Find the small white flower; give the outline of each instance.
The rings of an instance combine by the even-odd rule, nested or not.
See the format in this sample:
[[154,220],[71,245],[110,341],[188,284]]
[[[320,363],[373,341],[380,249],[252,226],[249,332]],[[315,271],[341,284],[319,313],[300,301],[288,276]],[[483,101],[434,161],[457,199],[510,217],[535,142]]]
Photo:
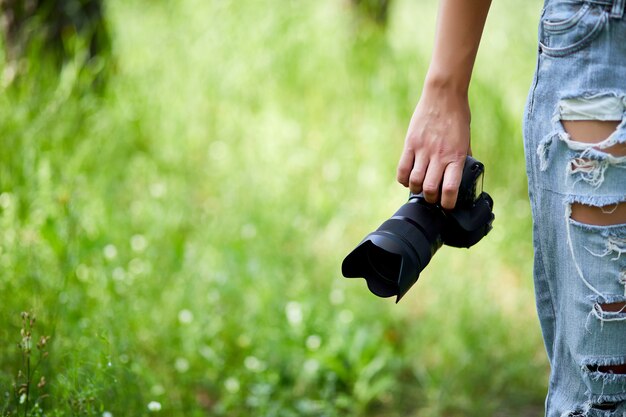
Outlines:
[[257,358],[253,356],[249,356],[245,358],[244,362],[244,366],[249,370],[253,372],[262,372],[266,367],[264,363]]
[[84,264],[80,263],[77,267],[75,272],[77,277],[80,281],[85,282],[89,279],[89,274],[90,272],[89,267]]
[[314,351],[315,350],[319,349],[321,345],[321,340],[320,336],[316,335],[311,335],[309,336],[308,336],[305,343],[307,348]]
[[291,301],[287,303],[285,310],[288,322],[293,326],[297,326],[300,325],[303,319],[302,307],[297,301]]
[[257,231],[256,227],[252,224],[244,224],[241,229],[240,234],[243,239],[252,239],[257,235]]
[[166,185],[163,183],[154,183],[150,185],[150,193],[154,198],[158,199],[164,196],[166,192]]
[[26,394],[24,393],[20,396],[19,401],[19,403],[22,404],[24,404],[26,400]]
[[177,358],[175,362],[175,369],[180,373],[184,373],[188,371],[190,367],[189,361],[187,359],[183,358]]
[[160,411],[162,408],[162,406],[160,402],[154,401],[152,401],[148,403],[147,407],[149,411],[154,412]]
[[345,309],[339,313],[339,319],[341,323],[347,324],[351,323],[354,317],[353,313],[349,310]]
[[142,259],[136,258],[132,258],[128,265],[128,268],[131,273],[135,275],[139,275],[147,271],[147,264]]
[[126,277],[126,271],[121,267],[116,267],[113,271],[112,275],[114,280],[117,281],[124,281]]
[[224,381],[225,389],[230,393],[234,393],[238,392],[240,388],[240,384],[238,380],[237,379],[233,377],[229,377]]
[[331,291],[330,296],[330,302],[334,305],[338,305],[343,303],[345,299],[344,292],[342,289],[336,288]]
[[4,192],[0,194],[0,205],[3,209],[7,209],[11,206],[12,200],[12,196],[9,192]]
[[143,235],[137,234],[132,236],[130,242],[132,250],[136,252],[142,252],[146,249],[147,245],[147,241],[145,237]]
[[102,414],[102,417],[113,417],[113,414],[112,413],[108,411],[104,411]]
[[181,324],[189,324],[193,321],[194,317],[192,312],[188,309],[184,309],[180,311],[178,315],[178,319]]
[[314,374],[318,371],[319,367],[319,363],[317,360],[313,359],[309,359],[304,362],[303,367],[305,373],[310,374]]
[[217,356],[215,352],[210,346],[205,345],[201,347],[199,351],[203,358],[207,360],[212,361],[216,360]]
[[110,260],[114,259],[117,255],[117,251],[116,247],[112,244],[107,244],[104,248],[103,252],[106,259]]

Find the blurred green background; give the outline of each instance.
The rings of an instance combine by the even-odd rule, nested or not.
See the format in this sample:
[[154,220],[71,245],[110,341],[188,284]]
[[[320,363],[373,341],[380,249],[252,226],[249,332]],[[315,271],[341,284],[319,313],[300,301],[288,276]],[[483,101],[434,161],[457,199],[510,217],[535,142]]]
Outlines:
[[[293,1],[245,0],[111,0],[104,3],[111,45],[109,66],[87,58],[81,37],[68,35],[64,45],[72,54],[59,69],[33,47],[17,78],[6,80],[10,63],[2,61],[5,77],[0,99],[0,415],[77,416],[422,416],[542,416],[548,369],[533,301],[531,228],[521,135],[521,114],[535,64],[536,27],[541,1],[495,0],[485,31],[471,86],[473,153],[486,164],[485,188],[495,199],[496,220],[491,234],[469,251],[443,247],[400,304],[370,295],[363,280],[343,280],[339,270],[344,255],[406,200],[406,190],[395,182],[395,167],[430,57],[437,6],[434,0],[392,2],[386,27],[374,23],[344,0]],[[22,310],[37,316],[30,355],[20,332]],[[33,344],[46,334],[48,355],[34,371],[39,351]],[[30,379],[27,402],[19,387]]]

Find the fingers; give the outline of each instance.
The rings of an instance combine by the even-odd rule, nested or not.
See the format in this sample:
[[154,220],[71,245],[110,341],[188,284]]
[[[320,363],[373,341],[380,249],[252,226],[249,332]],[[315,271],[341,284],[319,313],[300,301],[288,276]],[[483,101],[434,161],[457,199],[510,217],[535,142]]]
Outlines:
[[428,161],[425,157],[416,155],[414,163],[411,172],[409,180],[409,187],[411,192],[418,195],[422,191],[425,174],[428,167]]
[[409,149],[405,149],[402,154],[397,168],[397,181],[406,187],[409,187],[409,181],[410,175],[414,165],[414,153]]
[[424,180],[423,185],[423,193],[425,200],[429,203],[434,204],[438,202],[439,198],[439,189],[445,166],[440,162],[436,160],[431,160],[428,167]]
[[458,195],[458,190],[460,185],[465,159],[462,160],[450,163],[446,166],[443,179],[441,202],[441,206],[445,209],[454,209]]
[[403,152],[397,167],[397,180],[415,194],[422,193],[426,201],[431,204],[440,203],[444,209],[454,209],[466,154],[471,153],[470,142],[470,112],[466,97],[431,95],[427,95],[421,97],[411,119],[405,139]]
[[432,159],[429,161],[425,156],[415,155],[410,151],[404,151],[398,165],[397,180],[406,187],[409,187],[411,192],[415,194],[422,193],[427,202],[434,204],[439,202],[444,209],[453,209],[456,203],[460,183],[465,159],[464,157],[450,163],[446,163]]

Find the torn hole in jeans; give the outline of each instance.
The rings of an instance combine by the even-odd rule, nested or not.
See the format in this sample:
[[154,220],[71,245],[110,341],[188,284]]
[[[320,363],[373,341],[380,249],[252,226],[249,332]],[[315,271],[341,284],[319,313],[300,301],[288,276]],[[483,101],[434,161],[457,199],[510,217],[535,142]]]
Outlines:
[[580,92],[561,99],[556,106],[553,121],[555,127],[553,132],[540,142],[537,149],[540,170],[545,171],[549,165],[556,143],[561,142],[565,143],[570,149],[581,153],[571,161],[567,168],[568,175],[579,174],[580,179],[597,188],[603,183],[605,170],[612,165],[620,166],[626,163],[626,121],[624,117],[626,110],[626,93],[618,92]]
[[595,188],[599,187],[604,181],[606,171],[611,165],[620,168],[626,168],[626,145],[624,138],[620,138],[617,129],[621,122],[614,121],[582,120],[561,120],[565,133],[563,139],[571,149],[582,151],[579,155],[571,160],[567,167],[567,175],[574,175]]
[[582,180],[597,188],[603,183],[605,172],[609,166],[614,165],[620,166],[626,156],[626,139],[623,133],[623,115],[626,110],[626,102],[624,98],[611,95],[590,95],[581,97],[576,97],[560,100],[558,107],[558,114],[565,134],[561,139],[572,149],[581,151],[581,155],[571,160],[567,171],[569,175],[578,174]]
[[[595,296],[591,296],[590,298],[593,303],[593,308],[591,312],[595,317],[603,323],[606,322],[626,322],[626,287],[623,295],[605,295],[601,297]],[[619,283],[623,285],[621,279],[623,272],[620,275]]]
[[572,202],[570,208],[570,216],[572,219],[584,224],[603,226],[626,224],[626,202],[622,201],[623,202],[616,202],[612,204],[600,205],[585,204],[577,202]]
[[[626,322],[626,270],[620,266],[620,256],[626,252],[626,210],[626,196],[619,196],[612,199],[598,199],[592,196],[571,196],[566,199],[566,219],[567,241],[575,268],[581,280],[593,293],[590,297],[592,307],[588,318],[594,316],[603,324],[607,322]],[[612,265],[609,269],[595,269],[591,272],[594,276],[586,276],[581,267],[582,248],[591,256],[603,258]],[[618,286],[614,284],[608,284],[610,279],[616,279]],[[603,205],[594,205],[598,200],[607,203]],[[582,236],[579,230],[591,234]],[[620,293],[616,294],[615,288],[621,288]],[[572,233],[577,236],[575,245]],[[572,228],[578,229],[573,233]],[[581,198],[585,203],[581,203]]]
[[591,146],[615,157],[626,156],[626,137],[624,130],[625,125],[624,116],[626,109],[626,93],[596,93],[586,92],[578,95],[563,98],[558,102],[553,121],[560,122],[562,129],[566,135],[562,138],[569,147],[574,150],[584,150]]
[[626,289],[625,291],[625,295],[605,295],[601,297],[595,296],[590,297],[593,303],[593,307],[591,313],[594,316],[603,323],[608,322],[626,322]]
[[[621,408],[626,400],[626,356],[623,355],[619,356],[590,356],[582,360],[581,365],[582,377],[588,389],[586,393],[589,397],[586,406],[583,410],[585,414],[595,408],[597,411],[609,409],[614,406]],[[591,412],[590,415],[596,415]]]
[[597,372],[607,374],[626,374],[626,364],[619,365],[587,365],[588,370],[591,372]]
[[580,143],[578,146],[591,147],[616,157],[626,156],[626,143],[622,140],[610,140],[612,136],[616,133],[620,122],[616,121],[580,120],[561,120],[564,129],[571,141]]
[[618,404],[619,406],[619,402],[602,402],[604,403],[592,404],[591,407],[592,408],[604,411],[616,411]]
[[573,411],[567,412],[562,415],[562,417],[610,417],[614,416],[613,412],[618,411],[618,407],[622,406],[625,401],[610,401],[594,402],[588,401],[581,407]]

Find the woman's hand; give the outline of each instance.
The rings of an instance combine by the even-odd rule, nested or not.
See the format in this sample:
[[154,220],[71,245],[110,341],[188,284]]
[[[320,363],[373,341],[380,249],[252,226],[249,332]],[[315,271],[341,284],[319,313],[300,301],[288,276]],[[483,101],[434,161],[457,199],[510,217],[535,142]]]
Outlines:
[[471,153],[470,144],[470,110],[466,93],[453,91],[448,91],[445,87],[426,85],[422,96],[411,118],[402,153],[397,170],[397,180],[414,193],[423,192],[424,198],[430,203],[438,203],[440,198],[441,206],[446,209],[454,209],[466,156]]
[[398,181],[415,193],[423,192],[425,199],[430,203],[441,202],[441,206],[446,209],[453,209],[455,205],[466,155],[471,154],[470,145],[470,111],[468,101],[468,91],[473,67],[491,0],[440,0],[435,42],[433,53],[421,98],[412,116],[397,172]]

